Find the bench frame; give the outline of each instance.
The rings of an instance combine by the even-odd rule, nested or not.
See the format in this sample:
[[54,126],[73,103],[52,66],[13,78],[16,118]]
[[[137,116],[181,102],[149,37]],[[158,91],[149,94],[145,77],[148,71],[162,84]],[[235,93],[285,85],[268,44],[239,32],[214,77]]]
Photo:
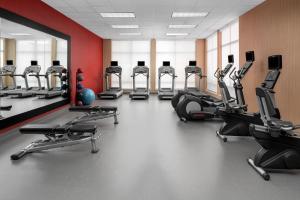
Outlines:
[[45,139],[39,140],[37,140],[33,142],[20,151],[12,155],[11,156],[11,160],[18,160],[25,156],[27,154],[56,148],[60,148],[62,147],[75,145],[88,142],[90,141],[91,143],[91,153],[97,153],[99,150],[96,144],[96,140],[100,137],[100,135],[96,136],[97,130],[96,128],[93,132],[82,132],[78,134],[80,135],[75,135],[79,132],[73,132],[68,128],[67,127],[65,132],[57,131],[54,129],[50,131],[43,133],[39,133],[45,136]]

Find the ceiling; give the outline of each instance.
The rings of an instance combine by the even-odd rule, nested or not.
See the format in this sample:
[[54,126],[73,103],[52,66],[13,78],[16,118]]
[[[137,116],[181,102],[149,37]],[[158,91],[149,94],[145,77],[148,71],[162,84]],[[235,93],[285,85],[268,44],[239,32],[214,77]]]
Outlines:
[[[152,38],[163,39],[175,38],[186,39],[205,38],[214,32],[237,18],[241,15],[264,1],[265,0],[42,0],[47,4],[59,11],[65,15],[103,38],[112,39],[148,39]],[[101,17],[99,12],[134,12],[137,17],[132,19],[128,18],[124,19],[119,18],[111,19]],[[172,12],[209,12],[208,16],[201,18],[171,18]],[[195,24],[198,26],[193,29],[168,29],[169,24]],[[139,25],[140,29],[113,29],[111,25],[131,25],[135,24]],[[166,32],[188,32],[189,36],[166,36]],[[141,32],[141,36],[121,36],[120,33],[127,33],[129,32]]]
[[[47,39],[52,38],[54,37],[46,33],[36,30],[20,24],[1,18],[0,19],[0,36],[1,38],[18,39]],[[22,34],[20,35],[12,35],[14,34]],[[21,35],[23,34],[29,34],[27,35]]]

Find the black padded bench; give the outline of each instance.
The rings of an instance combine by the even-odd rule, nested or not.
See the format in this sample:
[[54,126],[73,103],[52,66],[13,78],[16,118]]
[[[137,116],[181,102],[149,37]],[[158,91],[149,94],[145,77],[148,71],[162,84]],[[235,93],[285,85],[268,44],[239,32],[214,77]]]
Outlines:
[[96,125],[88,124],[67,125],[59,126],[61,125],[42,124],[29,124],[20,128],[19,131],[23,134],[36,134],[55,133],[64,133],[69,132],[88,133],[95,133],[97,128]]
[[69,108],[69,111],[76,112],[91,112],[95,111],[94,112],[100,111],[111,112],[109,111],[115,112],[117,111],[117,107],[109,106],[100,106],[102,107],[98,106],[74,106]]

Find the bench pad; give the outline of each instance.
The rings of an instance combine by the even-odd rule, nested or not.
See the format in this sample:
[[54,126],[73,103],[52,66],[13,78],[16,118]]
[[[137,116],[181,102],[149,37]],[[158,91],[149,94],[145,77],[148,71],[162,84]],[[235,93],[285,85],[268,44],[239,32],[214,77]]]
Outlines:
[[92,124],[78,124],[71,126],[69,130],[70,132],[74,132],[87,133],[87,132],[91,133],[95,133],[97,128],[97,126]]
[[69,108],[69,111],[78,112],[89,112],[96,111],[94,112],[101,111],[115,111],[113,112],[117,111],[117,107],[109,106],[100,106],[102,107],[98,106],[74,106]]
[[29,124],[27,125],[26,125],[20,128],[19,131],[24,134],[29,133],[44,134],[46,132],[53,132],[57,127],[58,129],[59,125],[53,124]]

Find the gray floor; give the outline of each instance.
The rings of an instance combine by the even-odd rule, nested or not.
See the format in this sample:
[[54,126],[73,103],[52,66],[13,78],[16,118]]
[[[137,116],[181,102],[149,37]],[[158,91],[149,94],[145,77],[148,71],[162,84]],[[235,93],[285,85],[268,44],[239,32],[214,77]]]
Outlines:
[[[33,136],[22,136],[11,133],[13,135],[0,143],[0,199],[7,200],[35,199],[44,200],[81,200],[85,199],[94,200],[197,200],[254,199],[295,200],[300,198],[300,174],[272,174],[271,181],[265,182],[247,165],[246,158],[253,155],[259,147],[254,140],[237,140],[226,143],[221,142],[215,135],[218,124],[210,122],[198,123],[183,123],[178,120],[170,105],[169,101],[158,101],[156,97],[152,97],[147,101],[131,101],[126,96],[116,101],[96,101],[97,104],[118,105],[120,112],[119,118],[120,124],[114,127],[111,118],[98,122],[103,136],[99,144],[101,151],[97,154],[90,154],[90,146],[86,144],[42,153],[29,155],[19,162],[11,163],[9,156],[32,140]],[[63,123],[76,115],[63,110],[43,118],[39,122]]]

